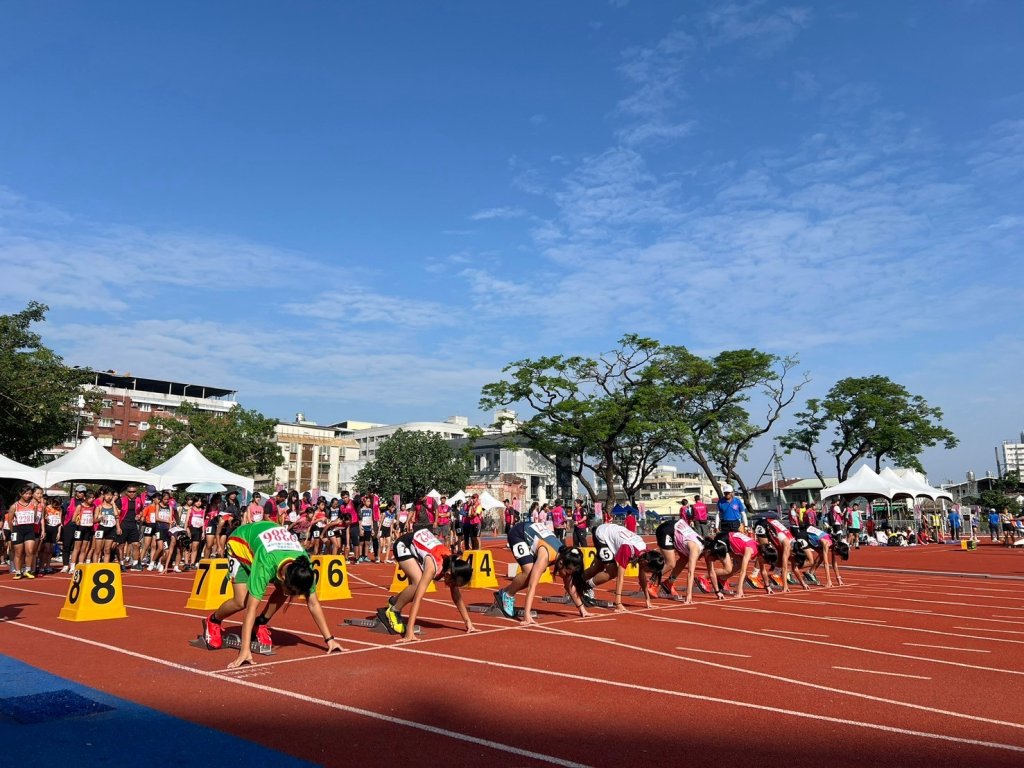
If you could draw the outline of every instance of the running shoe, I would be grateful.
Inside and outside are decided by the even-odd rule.
[[[272,638],[268,626],[264,624],[256,627],[255,634],[257,642],[262,646],[268,647],[272,646]]]
[[[65,574],[69,572],[69,566],[63,566],[60,571],[60,573]]]
[[[581,597],[581,599],[585,606],[589,607],[593,607],[597,605],[597,602],[592,589],[588,589]]]
[[[203,637],[209,649],[214,650],[219,649],[223,646],[222,631],[221,625],[212,621],[214,615],[212,614],[202,621],[203,627]]]
[[[647,584],[647,593],[651,598],[655,598],[659,597],[659,587],[652,582]]]
[[[34,573],[31,571],[27,570],[23,573],[24,578],[30,579],[34,579],[35,577]]]
[[[661,595],[666,597],[673,598],[678,598],[679,594],[675,588],[674,583],[668,585],[663,582],[661,586]]]
[[[405,626],[401,619],[400,614],[390,605],[384,608],[377,609],[377,617],[384,625],[390,633],[398,635],[404,634],[405,630]]]
[[[22,573],[17,571],[13,573],[13,579],[16,580],[21,580],[23,577]]]
[[[514,619],[516,615],[515,610],[515,601],[514,597],[503,590],[497,590],[496,595],[501,611],[507,618]]]

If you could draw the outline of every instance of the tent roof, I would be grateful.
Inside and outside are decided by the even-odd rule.
[[[880,472],[880,477],[899,484],[916,498],[923,496],[936,500],[940,498],[946,498],[953,500],[952,495],[945,491],[929,486],[918,473],[911,470],[906,470],[905,474],[901,475],[893,469],[887,467]]]
[[[0,478],[10,478],[23,480],[34,483],[41,486],[46,486],[45,477],[43,470],[30,467],[8,458],[0,454]]]
[[[226,486],[236,486],[251,492],[254,484],[253,479],[229,471],[215,464],[204,456],[191,442],[174,456],[149,471],[159,479],[154,483],[160,489],[183,484],[202,482],[219,483]]]
[[[40,468],[45,472],[46,485],[70,481],[114,481],[155,484],[158,478],[154,474],[132,466],[114,456],[101,445],[95,437],[90,436],[84,440],[73,450]]]
[[[867,498],[876,497],[884,497],[890,499],[897,495],[910,495],[910,493],[894,486],[874,472],[867,464],[863,464],[855,473],[844,481],[823,491],[821,495],[822,499],[837,496],[853,497],[862,496]]]
[[[487,491],[480,492],[479,498],[480,502],[484,509],[491,509],[499,507],[504,507],[504,504]]]

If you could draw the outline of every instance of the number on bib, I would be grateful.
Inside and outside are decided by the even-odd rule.
[[[530,555],[530,549],[526,542],[517,542],[512,549],[513,556],[518,559]]]

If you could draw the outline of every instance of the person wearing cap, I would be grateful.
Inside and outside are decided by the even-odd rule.
[[[728,484],[722,484],[722,498],[717,502],[718,514],[718,530],[731,533],[740,531],[741,526],[745,526],[747,522],[745,506],[742,501],[734,496],[733,487]]]

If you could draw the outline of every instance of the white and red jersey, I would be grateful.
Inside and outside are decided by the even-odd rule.
[[[728,544],[730,553],[741,558],[746,551],[750,551],[752,557],[757,556],[758,552],[758,546],[756,540],[752,537],[742,533],[736,532],[730,532],[728,535]]]
[[[698,554],[703,550],[703,542],[702,538],[689,524],[685,519],[680,519],[675,522],[673,534],[675,550],[681,553],[688,551],[688,547],[692,545],[696,545]]]
[[[777,519],[773,518],[755,520],[754,529],[755,536],[767,538],[773,545],[780,549],[788,542],[792,543],[793,536],[787,526]]]
[[[18,501],[13,505],[14,515],[14,525],[30,525],[35,523],[36,510],[36,506],[34,502],[23,503]]]
[[[610,549],[616,563],[622,567],[627,567],[630,560],[646,551],[647,545],[641,537],[622,526],[612,523],[604,523],[595,529],[595,538],[602,544]]]
[[[78,512],[79,518],[78,525],[82,527],[92,527],[94,524],[94,517],[95,519],[94,508],[88,504],[82,504],[79,508]]]
[[[422,567],[428,558],[433,560],[435,567],[434,581],[443,578],[442,570],[444,557],[451,556],[451,549],[439,539],[427,528],[422,528],[409,536],[409,547],[412,554]]]

